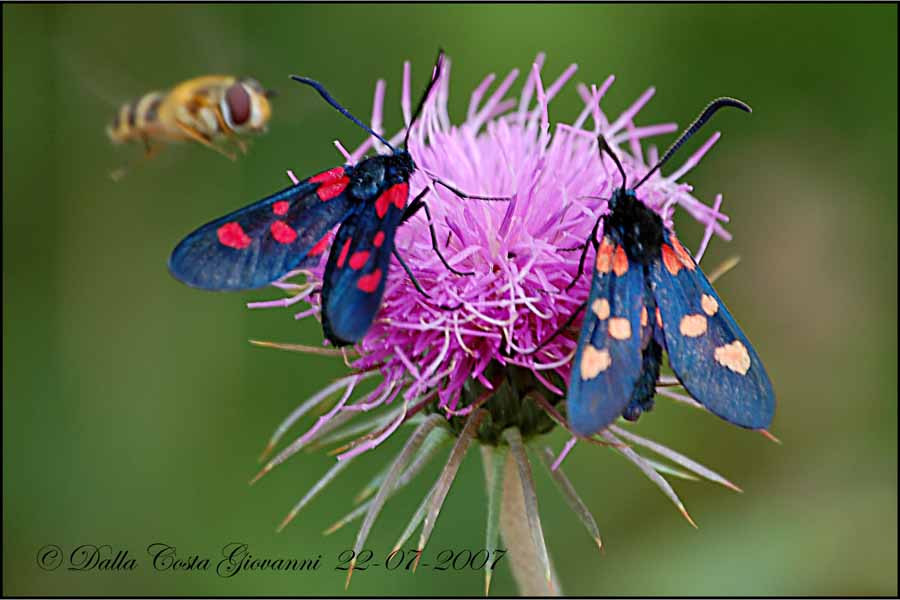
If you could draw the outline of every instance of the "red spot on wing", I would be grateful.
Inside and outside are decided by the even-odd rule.
[[[370,255],[370,251],[358,251],[351,256],[349,261],[349,265],[352,269],[357,270],[361,269],[366,263]]]
[[[337,262],[337,267],[342,268],[346,260],[351,240],[347,239],[344,244],[339,255]]]
[[[344,177],[344,171],[343,167],[337,167],[318,174],[310,178],[309,177],[309,182],[316,183],[321,183],[324,185],[332,184]]]
[[[613,259],[613,270],[617,276],[622,276],[628,271],[628,262],[626,254],[622,246],[616,247],[616,250]]]
[[[378,231],[373,239],[373,245],[377,248],[381,247],[385,239],[385,235],[383,231]]]
[[[380,282],[382,276],[382,272],[380,268],[376,268],[372,273],[359,277],[357,283],[357,287],[364,292],[371,293],[376,290]]]
[[[409,188],[407,182],[401,182],[391,187],[379,196],[375,204],[376,212],[379,218],[384,218],[391,203],[399,209],[403,209],[408,198]]]
[[[680,243],[674,234],[669,237],[676,255],[684,267],[692,271],[695,267],[695,264],[689,254]]]
[[[289,209],[289,203],[286,201],[278,201],[273,204],[273,211],[275,215],[282,216],[286,215]]]
[[[405,206],[409,191],[408,187],[408,183],[404,183],[398,184],[392,188],[396,190],[393,200],[394,200],[395,207],[402,210]]]
[[[349,183],[349,178],[345,176],[344,167],[337,167],[313,176],[308,181],[312,183],[319,183],[320,185],[316,192],[321,201],[325,201],[329,200],[341,194]]]
[[[316,193],[322,201],[327,201],[341,194],[345,189],[349,183],[349,178],[345,177],[333,183],[325,185],[324,184],[318,188]]]
[[[309,252],[309,256],[317,256],[323,253],[328,246],[332,239],[333,235],[329,232],[320,239],[312,248]]]
[[[283,221],[274,221],[269,228],[274,239],[280,243],[285,244],[289,244],[295,241],[297,237],[297,232]]]
[[[246,234],[240,224],[236,222],[229,222],[218,228],[217,232],[217,236],[220,243],[225,246],[237,249],[245,249],[252,243],[252,239]]]
[[[664,244],[661,249],[662,259],[666,268],[671,275],[677,275],[682,266],[682,265],[675,252],[670,246]]]
[[[604,237],[597,252],[596,261],[596,270],[602,274],[609,272],[612,265],[612,261],[614,246],[608,237]]]

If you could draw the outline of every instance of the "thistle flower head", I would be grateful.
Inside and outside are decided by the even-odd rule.
[[[378,446],[407,422],[419,425],[399,457],[365,489],[376,495],[344,520],[365,516],[357,545],[361,546],[383,503],[421,470],[443,441],[456,441],[444,472],[426,498],[400,543],[424,520],[422,546],[463,454],[472,440],[512,451],[565,420],[562,403],[576,343],[575,330],[541,346],[589,296],[590,272],[568,287],[578,274],[577,246],[583,244],[613,189],[623,184],[616,166],[598,153],[597,137],[602,134],[620,159],[629,183],[639,180],[658,159],[655,148],[643,149],[642,139],[676,131],[676,124],[635,125],[637,114],[655,93],[651,87],[619,116],[608,116],[600,107],[614,80],[611,76],[598,86],[576,86],[584,106],[573,123],[551,123],[551,102],[564,90],[577,69],[573,64],[549,83],[543,79],[543,54],[522,75],[515,69],[497,84],[492,73],[472,92],[464,121],[453,125],[447,110],[451,72],[448,60],[409,137],[408,148],[418,167],[411,180],[411,196],[429,187],[428,203],[441,250],[454,270],[473,273],[462,277],[448,270],[434,251],[426,214],[420,213],[397,230],[396,247],[430,298],[417,292],[404,270],[392,264],[378,318],[347,360],[352,372],[300,406],[273,435],[270,447],[307,411],[335,396],[333,407],[264,467],[263,474],[304,446],[358,438],[338,451],[338,463],[299,503],[286,522],[355,457]],[[654,174],[641,188],[640,199],[661,215],[669,227],[677,206],[704,225],[705,235],[696,256],[698,261],[713,234],[729,240],[719,195],[710,207],[692,196],[690,186],[679,182],[719,138],[715,133],[672,174]],[[691,478],[697,476],[735,487],[711,471],[673,451],[614,426],[595,437],[635,463],[686,512],[661,473]],[[251,307],[288,306],[305,300],[311,307],[295,315],[298,319],[318,314],[324,263],[305,270],[306,282],[298,285],[286,279],[274,284],[289,293],[286,299],[255,303]],[[557,466],[576,441],[574,436],[558,456],[548,449],[540,452],[567,498],[599,543],[596,524]],[[384,81],[376,83],[371,128],[383,135]],[[336,142],[348,162],[355,163],[368,151],[387,151],[371,136],[352,153]],[[404,65],[401,109],[407,126],[411,116],[410,65]],[[511,198],[507,203],[462,199],[434,180],[438,178],[469,195]],[[642,446],[674,463],[668,466],[637,454],[630,446]],[[356,387],[367,379],[377,379],[376,389],[357,398]],[[663,380],[660,392],[692,404],[692,399],[678,395]],[[392,145],[401,144],[406,134],[405,128],[388,138]],[[286,348],[313,350],[284,344],[267,344]]]

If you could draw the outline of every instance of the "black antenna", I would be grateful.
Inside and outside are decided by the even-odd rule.
[[[290,76],[294,80],[312,87],[334,108],[364,130],[387,146],[391,151],[395,152],[396,150],[387,140],[360,121],[334,99],[319,82],[311,79],[295,75]]]
[[[609,145],[606,139],[602,134],[598,138],[598,147],[601,157],[604,152],[610,156],[615,163],[622,177],[622,189],[626,189],[626,174],[618,158]]]
[[[723,97],[714,100],[709,104],[697,118],[668,149],[663,156],[657,163],[633,188],[635,190],[643,184],[654,173],[693,135],[720,109],[729,106],[737,108],[748,113],[752,112],[750,106],[739,100],[727,97]]]
[[[419,116],[434,86],[440,78],[442,64],[444,57],[444,53],[443,49],[439,49],[438,55],[435,62],[434,73],[419,102],[408,126],[404,140],[403,146],[407,147],[410,134],[413,125]]]

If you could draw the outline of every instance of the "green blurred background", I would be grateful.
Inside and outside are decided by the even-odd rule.
[[[700,528],[694,531],[639,472],[607,449],[579,446],[566,463],[567,472],[593,511],[607,547],[601,557],[544,473],[537,480],[545,534],[566,591],[572,594],[884,594],[897,595],[897,6],[463,6],[4,6],[3,10],[3,594],[342,594],[344,574],[331,570],[338,552],[353,546],[355,525],[323,538],[321,531],[349,509],[358,487],[398,449],[397,439],[366,458],[279,535],[273,527],[333,461],[323,454],[301,454],[250,488],[258,454],[275,426],[303,399],[346,370],[341,361],[251,348],[248,337],[317,344],[321,334],[314,320],[295,324],[289,311],[247,311],[242,303],[271,293],[223,295],[193,291],[170,279],[164,264],[175,243],[193,227],[285,185],[284,168],[308,174],[341,162],[330,140],[356,144],[360,133],[309,92],[287,82],[289,72],[319,77],[350,109],[367,118],[376,77],[388,81],[388,129],[399,126],[398,94],[403,59],[414,60],[414,84],[420,85],[440,43],[453,59],[451,115],[462,118],[470,92],[486,73],[528,68],[537,51],[547,51],[546,78],[577,61],[577,81],[600,82],[611,72],[619,77],[603,104],[614,115],[651,84],[659,90],[637,124],[689,120],[710,97],[726,94],[746,99],[756,110],[751,118],[723,118],[724,137],[689,179],[707,202],[722,190],[735,240],[712,242],[707,265],[739,252],[744,262],[717,286],[765,359],[779,396],[774,430],[784,446],[666,401],[637,429],[731,477],[746,492],[739,495],[708,483],[674,482]],[[106,173],[141,153],[136,147],[112,148],[102,133],[120,101],[208,72],[248,73],[279,90],[270,131],[236,164],[195,145],[174,146],[115,185]],[[174,544],[183,558],[196,553],[214,557],[228,541],[246,541],[255,556],[324,556],[321,571],[301,574],[246,573],[227,580],[210,573],[158,573],[148,568],[145,547],[156,540]],[[448,499],[429,549],[482,547],[486,503],[480,459],[470,454]],[[480,594],[482,575],[469,572],[366,572],[353,577],[352,594]],[[88,543],[126,549],[143,564],[136,572],[43,572],[34,557],[46,543],[70,549]],[[437,470],[437,462],[423,478],[389,504],[367,545],[380,554],[388,551]],[[551,106],[551,119],[571,122],[581,103],[570,85]],[[680,236],[695,248],[701,232],[679,213]],[[495,576],[495,594],[516,593],[507,568]],[[548,441],[558,449],[566,437],[557,430]]]

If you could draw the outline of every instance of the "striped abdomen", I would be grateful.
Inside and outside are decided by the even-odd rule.
[[[107,128],[107,135],[113,143],[120,143],[152,136],[148,131],[158,123],[158,111],[166,95],[166,92],[150,92],[137,100],[122,105],[117,114]]]

